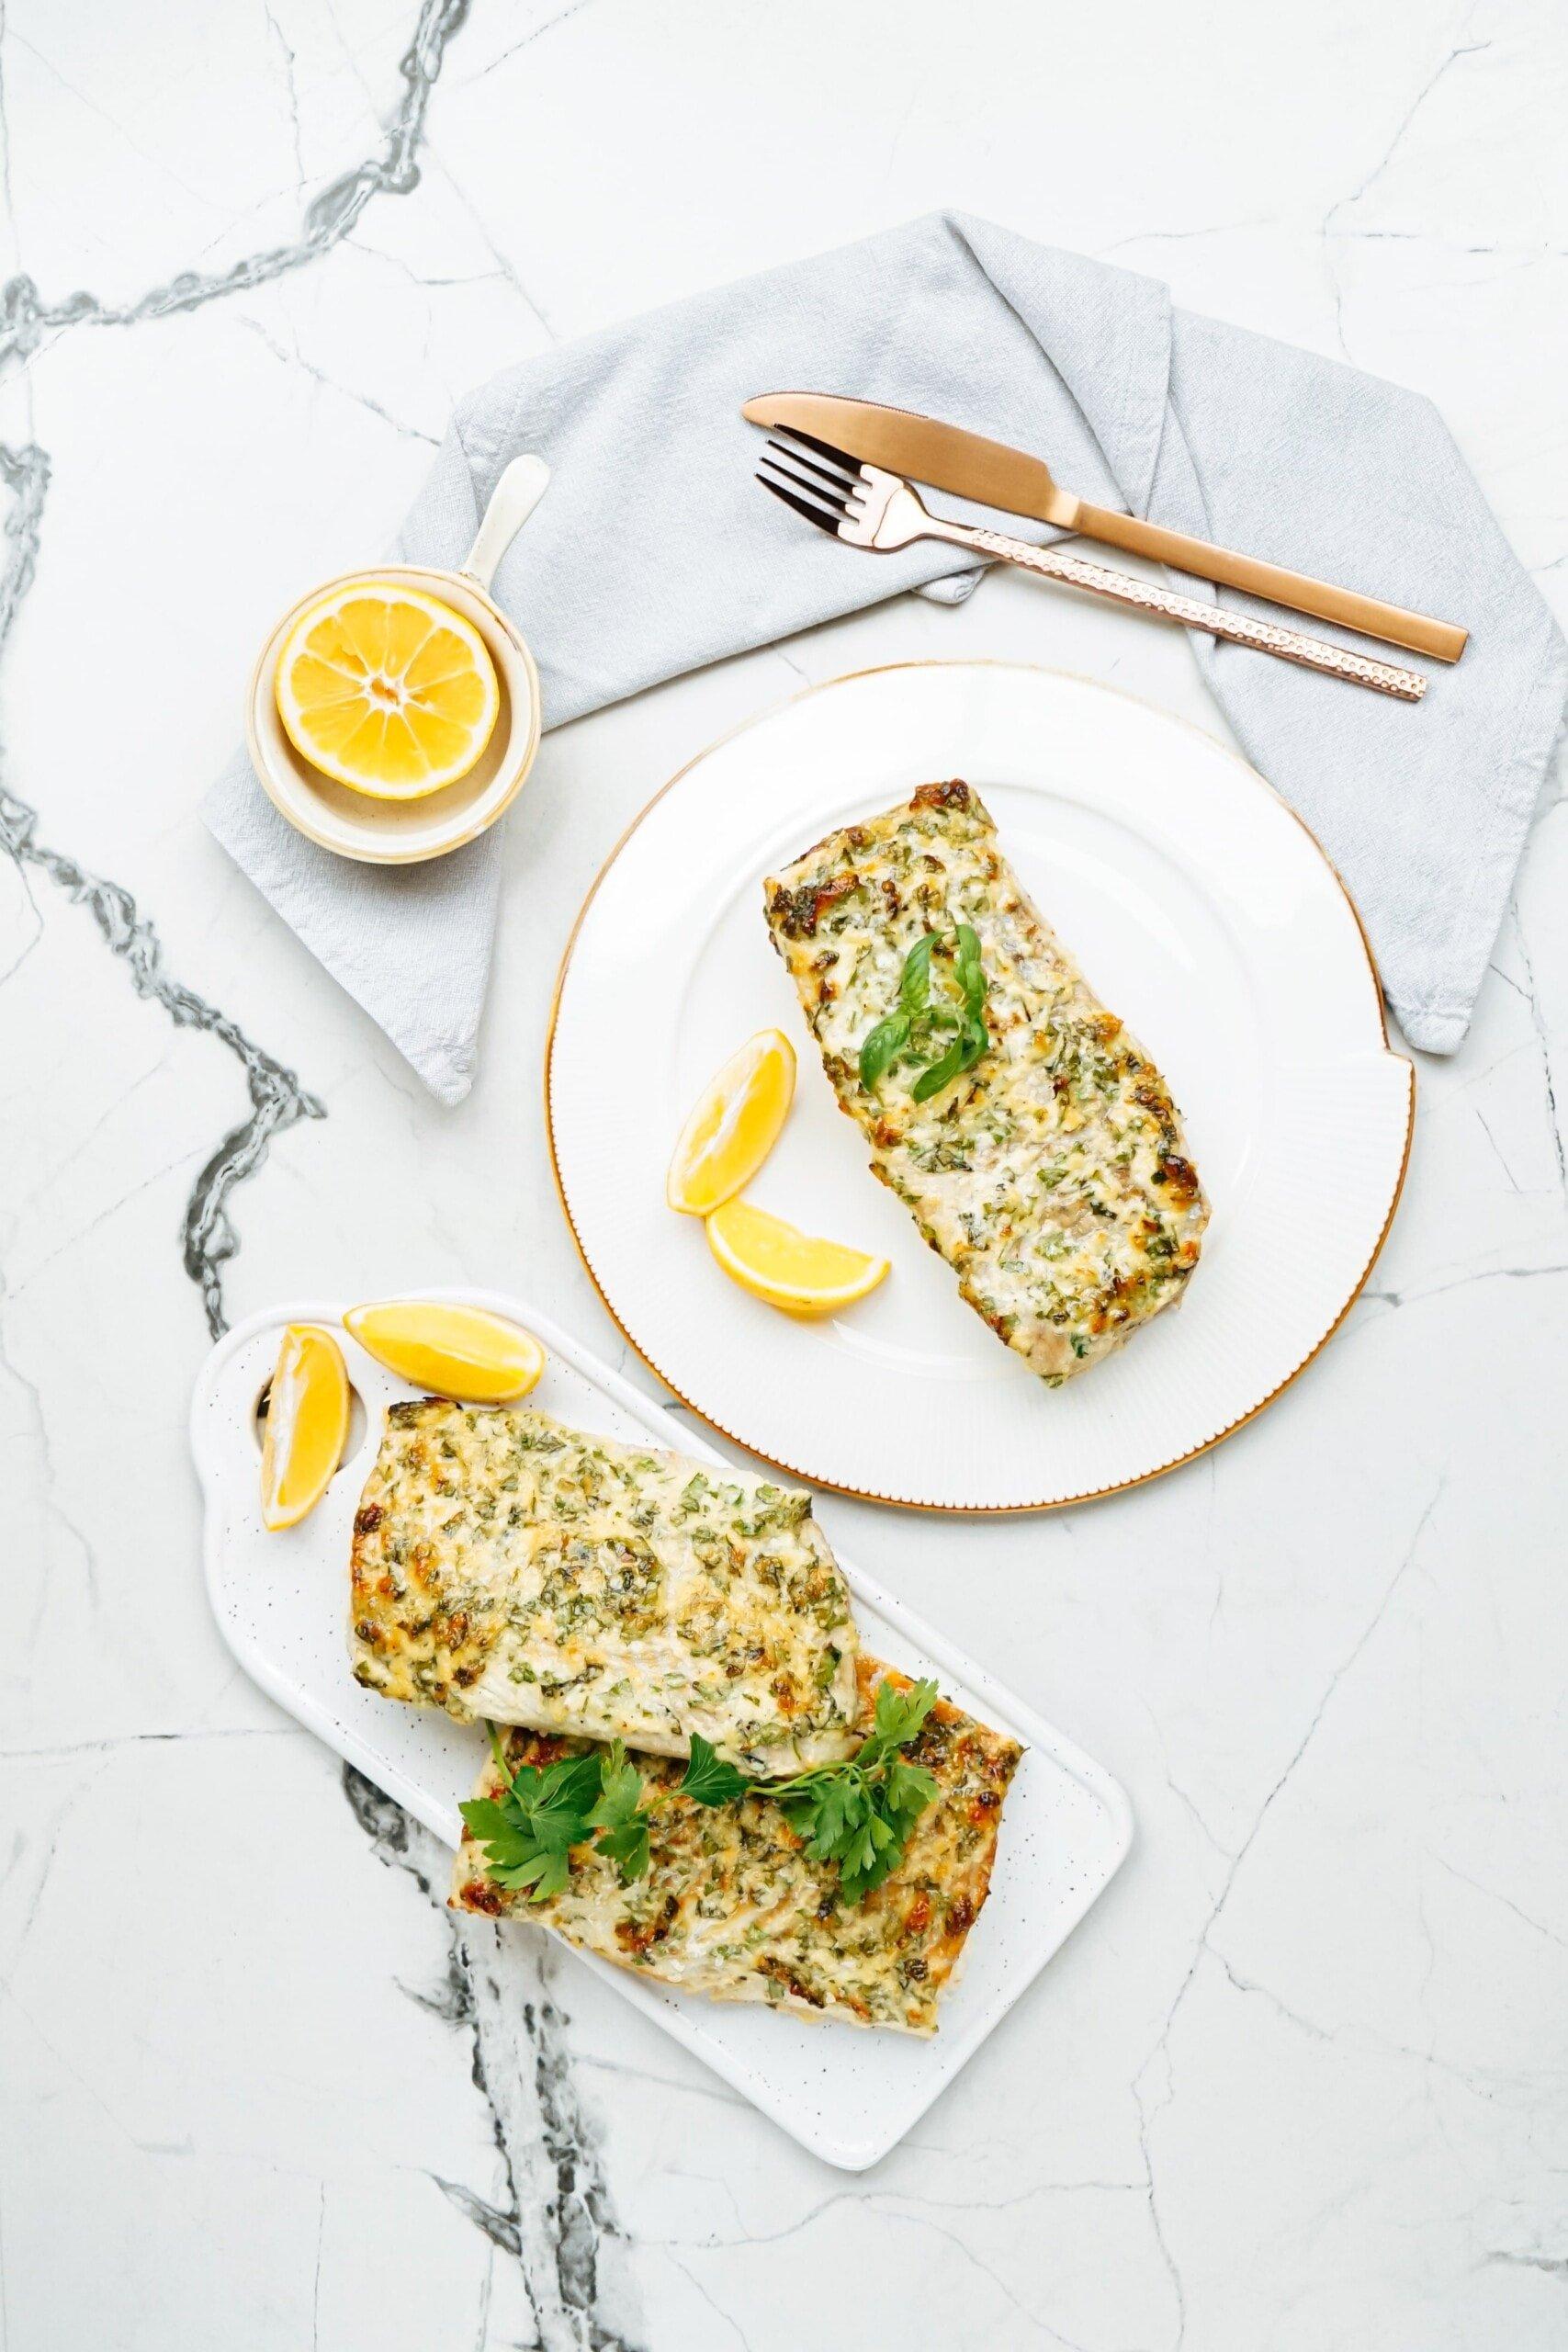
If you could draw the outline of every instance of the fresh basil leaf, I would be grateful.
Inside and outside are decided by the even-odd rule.
[[[911,1015],[924,1009],[929,1001],[931,958],[941,936],[940,933],[927,932],[907,955],[900,979],[899,999],[902,1008]]]
[[[874,1092],[881,1079],[908,1042],[911,1026],[911,1017],[907,1013],[897,1013],[888,1017],[875,1026],[862,1044],[859,1058],[859,1074],[863,1087],[869,1092]]]
[[[875,1025],[862,1045],[858,1060],[861,1082],[868,1092],[874,1092],[882,1078],[903,1055],[929,1049],[936,1035],[956,1032],[953,1042],[917,1080],[910,1092],[915,1102],[928,1101],[980,1057],[989,1041],[983,1011],[987,989],[978,935],[970,924],[961,922],[953,931],[953,974],[963,1005],[962,1012],[950,1001],[931,1000],[932,956],[948,938],[944,932],[926,932],[908,954],[899,978],[898,1010]]]
[[[911,1090],[911,1099],[917,1103],[926,1102],[944,1088],[966,1068],[975,1057],[967,1053],[965,1041],[961,1037],[948,1047],[937,1062],[930,1066],[916,1080]]]

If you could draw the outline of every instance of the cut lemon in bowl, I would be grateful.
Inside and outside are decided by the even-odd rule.
[[[667,1176],[667,1204],[681,1213],[705,1216],[739,1192],[762,1165],[781,1132],[793,1099],[797,1064],[788,1038],[773,1028],[756,1034],[726,1062],[708,1085],[681,1133]]]
[[[728,1274],[754,1295],[797,1317],[823,1316],[851,1305],[876,1287],[888,1273],[890,1261],[808,1234],[741,1199],[730,1199],[707,1216],[705,1228],[712,1251]]]
[[[315,768],[355,791],[380,799],[419,799],[457,780],[474,766],[491,738],[501,705],[494,662],[479,631],[460,612],[420,590],[396,582],[360,579],[343,584],[310,605],[295,626],[278,659],[275,693],[280,719],[297,752]]]
[[[465,1306],[412,1300],[372,1304],[350,1309],[343,1317],[346,1329],[376,1360],[414,1386],[466,1401],[498,1404],[521,1397],[536,1386],[545,1368],[546,1355],[538,1341],[523,1328],[490,1311]]]
[[[312,1326],[287,1326],[268,1392],[261,1471],[263,1521],[274,1532],[297,1525],[320,1500],[340,1463],[349,1429],[350,1388],[343,1352],[331,1334]]]

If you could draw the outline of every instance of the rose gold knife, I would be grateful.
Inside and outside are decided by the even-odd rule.
[[[857,458],[984,504],[1023,514],[1450,663],[1458,661],[1468,640],[1465,629],[1090,503],[1058,486],[1043,460],[942,421],[849,397],[783,390],[749,400],[740,413],[754,424],[789,426],[816,435]]]

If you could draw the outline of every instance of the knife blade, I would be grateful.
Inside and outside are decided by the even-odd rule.
[[[748,421],[766,426],[780,424],[805,430],[857,458],[984,504],[1031,516],[1068,530],[1077,527],[1079,501],[1058,486],[1043,460],[953,424],[899,409],[847,397],[783,390],[746,401],[741,413]]]
[[[943,421],[847,396],[784,390],[754,397],[740,411],[751,424],[802,430],[859,459],[992,507],[1034,518],[1205,579],[1450,663],[1459,660],[1469,634],[1461,628],[1081,500],[1057,483],[1043,460]]]

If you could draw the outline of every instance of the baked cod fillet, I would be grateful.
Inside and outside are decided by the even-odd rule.
[[[1179,1301],[1196,1263],[1209,1211],[1164,1079],[1116,1016],[1105,1009],[1028,899],[998,848],[995,826],[975,791],[957,781],[923,786],[908,805],[832,834],[764,886],[768,927],[791,975],[840,1105],[865,1132],[874,1173],[906,1203],[926,1241],[955,1269],[962,1295],[1035,1373],[1054,1386],[1110,1353],[1143,1324]],[[859,1052],[875,1026],[898,1012],[905,959],[927,933],[942,934],[930,960],[930,1002],[958,1009],[953,938],[960,922],[979,937],[988,1043],[977,1061],[922,1102],[913,1099],[920,1061],[896,1063],[869,1092],[860,1079]]]
[[[802,1492],[648,1447],[629,1446],[572,1430],[540,1412],[425,1400],[390,1406],[382,1443],[354,1523],[350,1649],[356,1680],[388,1697],[442,1706],[460,1720],[486,1717],[684,1758],[697,1732],[739,1766],[771,1775],[843,1758],[855,1746],[857,1642],[847,1588]]]
[[[1017,1744],[940,1701],[904,1753],[933,1772],[939,1793],[916,1822],[897,1869],[857,1906],[840,1901],[837,1867],[811,1860],[775,1803],[759,1796],[708,1809],[676,1792],[682,1767],[658,1760],[643,1763],[651,1858],[645,1877],[625,1885],[615,1862],[591,1847],[573,1849],[568,1888],[536,1902],[498,1887],[486,1876],[483,1848],[467,1832],[455,1866],[452,1908],[537,1920],[576,1945],[673,1988],[927,2036],[936,2030],[938,2005],[988,1891],[1002,1803],[1022,1752]],[[509,1768],[546,1764],[583,1746],[517,1732],[505,1735]],[[892,1671],[863,1655],[858,1665],[867,1732],[878,1683]],[[502,1784],[489,1758],[474,1795],[494,1798]]]

